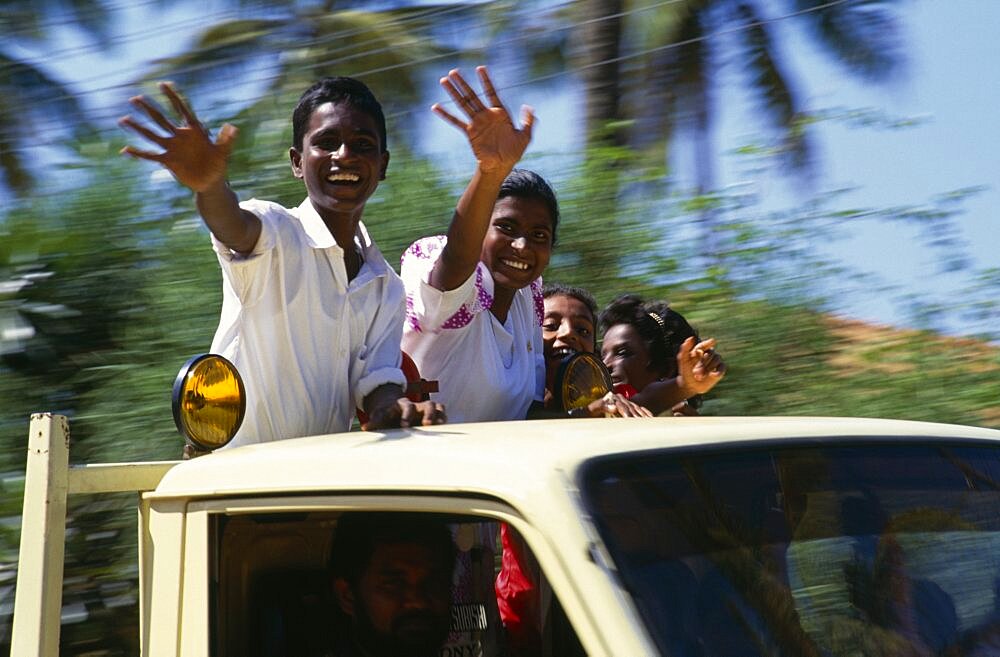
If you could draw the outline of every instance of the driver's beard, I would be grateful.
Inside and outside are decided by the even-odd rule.
[[[390,632],[384,633],[377,630],[372,624],[370,616],[363,604],[356,604],[353,622],[354,639],[369,657],[437,657],[450,629],[450,615],[439,616],[429,611],[408,612],[394,619]],[[423,628],[406,627],[417,622],[423,623]],[[356,600],[361,600],[359,595]]]

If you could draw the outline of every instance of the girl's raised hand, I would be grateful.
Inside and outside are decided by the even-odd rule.
[[[125,146],[120,153],[137,158],[157,162],[169,170],[178,181],[197,192],[207,191],[225,179],[227,170],[227,161],[237,134],[237,129],[230,124],[224,124],[215,141],[171,84],[164,82],[159,86],[183,122],[176,124],[169,120],[155,104],[141,95],[129,100],[135,107],[142,110],[165,134],[159,133],[137,122],[129,115],[118,120],[120,125],[128,128],[163,149],[162,153],[138,149],[132,146]]]
[[[708,392],[725,376],[726,366],[721,357],[714,349],[716,342],[713,337],[696,344],[694,337],[689,337],[682,344],[677,354],[678,384],[685,393],[685,398]]]
[[[487,106],[456,69],[451,70],[448,75],[440,79],[440,84],[468,117],[469,121],[463,121],[442,108],[440,104],[433,105],[432,110],[442,118],[466,133],[481,171],[501,173],[505,176],[521,158],[531,139],[534,116],[530,107],[523,105],[520,130],[514,124],[509,113],[498,96],[485,67],[480,65],[476,70],[489,105]]]

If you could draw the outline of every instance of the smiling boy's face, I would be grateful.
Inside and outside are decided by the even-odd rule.
[[[588,306],[577,298],[562,294],[554,294],[544,299],[544,313],[542,325],[542,332],[546,358],[557,363],[567,356],[577,352],[595,353],[595,319]]]
[[[546,204],[538,199],[529,197],[507,196],[498,200],[495,205],[481,251],[481,259],[492,274],[496,286],[516,291],[529,285],[543,273],[551,256],[553,236],[552,217]]]
[[[553,391],[556,372],[563,359],[577,352],[595,353],[595,319],[589,307],[577,298],[563,294],[552,294],[544,299],[544,313],[542,325],[543,346],[546,365],[546,390]]]
[[[333,225],[358,221],[367,201],[384,178],[389,159],[389,151],[383,151],[376,121],[371,115],[348,104],[328,102],[318,106],[313,112],[304,135],[301,151],[293,147],[290,152],[293,174],[305,183],[307,193],[315,209],[333,231]]]

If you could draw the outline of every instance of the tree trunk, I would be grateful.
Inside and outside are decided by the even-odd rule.
[[[581,72],[586,101],[586,138],[588,147],[604,145],[623,145],[625,141],[621,129],[609,125],[622,118],[622,77],[620,73],[621,37],[623,26],[622,13],[624,0],[581,0],[580,56]]]

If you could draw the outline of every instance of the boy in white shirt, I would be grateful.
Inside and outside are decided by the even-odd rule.
[[[245,380],[248,405],[244,422],[231,446],[348,430],[357,407],[368,413],[370,429],[444,422],[443,406],[430,401],[415,404],[404,397],[399,345],[404,299],[402,284],[377,249],[360,219],[366,203],[384,177],[389,162],[384,118],[380,104],[368,88],[357,80],[342,77],[322,79],[304,92],[293,113],[293,144],[289,151],[293,175],[304,182],[308,197],[297,209],[255,199],[240,204],[226,182],[227,162],[238,130],[226,123],[214,141],[173,87],[165,82],[160,87],[183,122],[174,124],[152,102],[141,96],[130,99],[160,130],[151,129],[126,116],[119,122],[161,148],[160,153],[125,146],[122,153],[159,163],[194,192],[198,209],[210,231],[223,274],[224,304],[212,351],[231,359]]]

